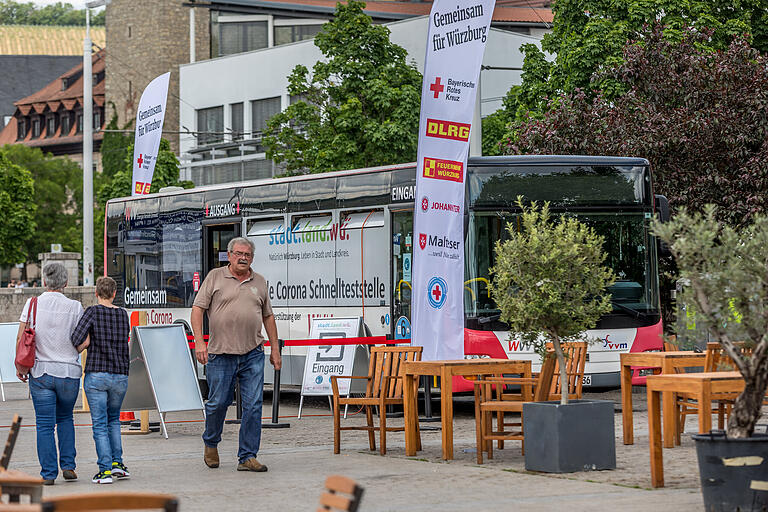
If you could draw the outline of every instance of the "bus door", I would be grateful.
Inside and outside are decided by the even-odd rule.
[[[220,223],[204,225],[203,234],[203,279],[210,270],[228,265],[227,249],[227,245],[232,239],[240,236],[241,230],[241,221],[224,224]]]
[[[392,245],[391,246],[393,307],[392,316],[393,334],[395,339],[409,339],[411,330],[412,265],[413,243],[413,209],[402,209],[400,210],[391,210]]]

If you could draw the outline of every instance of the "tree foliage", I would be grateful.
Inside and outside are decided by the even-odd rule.
[[[721,222],[714,205],[707,205],[702,213],[689,214],[685,208],[667,224],[654,224],[654,230],[658,236],[669,244],[677,262],[681,280],[685,285],[679,300],[695,306],[697,323],[701,323],[720,343],[725,351],[734,361],[745,382],[745,388],[737,398],[728,421],[727,432],[729,437],[743,438],[751,436],[761,412],[762,403],[768,384],[768,217],[763,214],[755,215],[752,223],[738,229]],[[734,341],[746,341],[753,350],[751,355],[741,354],[734,345]]]
[[[414,65],[406,63],[407,51],[390,41],[388,28],[372,24],[371,18],[363,13],[364,2],[350,0],[346,5],[339,3],[334,17],[315,38],[315,44],[323,54],[325,60],[315,63],[311,72],[303,65],[296,66],[288,78],[288,92],[299,100],[269,120],[264,140],[267,150],[267,157],[286,165],[288,172],[318,172],[415,161],[422,76]]]
[[[85,9],[75,9],[70,3],[60,2],[43,6],[38,6],[31,2],[17,2],[13,0],[0,0],[0,24],[9,25],[44,25],[67,26],[86,26],[86,16]],[[92,14],[90,22],[92,26],[105,25],[105,9],[98,13]]]
[[[81,252],[82,246],[82,218],[81,214],[82,198],[82,169],[77,163],[65,157],[55,157],[49,153],[44,153],[41,149],[28,147],[22,144],[5,145],[3,150],[7,158],[13,163],[29,171],[34,182],[34,201],[37,207],[34,217],[36,227],[34,236],[24,245],[26,261],[37,261],[39,253],[50,251],[50,243],[60,243],[65,251]]]
[[[698,42],[701,48],[711,51],[725,49],[734,35],[749,34],[748,39],[753,47],[763,52],[768,51],[768,0],[634,0],[619,2],[607,2],[603,0],[559,0],[553,3],[554,20],[552,30],[542,38],[541,49],[531,44],[521,47],[525,55],[521,84],[510,91],[506,108],[508,113],[521,121],[531,114],[536,118],[547,111],[550,99],[572,92],[579,88],[589,93],[596,89],[609,98],[617,97],[627,91],[627,83],[612,75],[601,72],[621,64],[625,44],[642,32],[645,25],[654,21],[664,25],[664,37],[671,42],[681,41],[690,27],[698,31],[711,30],[710,38]],[[554,56],[553,60],[546,59],[544,52]]]
[[[610,295],[605,291],[616,279],[615,273],[605,265],[604,239],[589,226],[572,217],[562,216],[555,220],[551,219],[548,202],[541,207],[534,202],[530,207],[523,204],[521,196],[516,202],[522,211],[520,215],[521,229],[517,230],[514,223],[507,224],[508,240],[495,242],[496,263],[491,270],[492,280],[489,288],[493,299],[501,311],[500,319],[509,324],[509,330],[543,355],[546,342],[552,340],[559,363],[562,389],[567,389],[567,379],[564,355],[560,343],[577,339],[587,330],[594,327],[601,316],[612,310]],[[562,393],[562,403],[567,403],[567,393]]]
[[[112,117],[106,126],[100,150],[102,162],[102,171],[105,177],[111,178],[119,171],[125,167],[125,159],[131,157],[126,153],[132,143],[134,138],[129,134],[110,130],[121,130],[118,120],[114,103],[110,102],[113,112]],[[126,129],[132,127],[133,121],[131,121],[121,128]]]
[[[0,224],[0,265],[8,265],[24,262],[27,253],[26,244],[35,233],[35,223],[34,216],[36,208],[34,198],[34,182],[29,171],[11,162],[5,155],[5,149],[1,149],[0,154],[0,209],[3,213],[3,218]]]
[[[513,154],[598,154],[646,157],[654,168],[656,191],[667,196],[673,208],[684,206],[696,211],[705,203],[715,203],[723,220],[738,225],[768,207],[768,59],[749,45],[748,39],[737,37],[724,51],[710,52],[700,44],[712,38],[709,33],[688,31],[680,42],[671,42],[663,36],[661,28],[657,27],[643,34],[642,41],[626,45],[621,64],[606,73],[628,90],[625,95],[612,99],[600,93],[593,99],[580,90],[549,102],[549,112],[541,119],[531,119],[516,126],[504,145],[505,152]]]

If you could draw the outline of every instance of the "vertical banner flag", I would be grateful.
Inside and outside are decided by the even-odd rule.
[[[423,347],[423,360],[460,359],[464,358],[464,248],[463,225],[466,164],[480,69],[496,0],[469,0],[459,3],[452,0],[435,0],[430,15],[422,93],[418,145],[414,229],[413,278],[413,307],[412,343]]]
[[[170,73],[166,73],[155,78],[146,88],[141,97],[137,114],[133,162],[132,196],[141,195],[149,193],[160,143],[165,112]]]

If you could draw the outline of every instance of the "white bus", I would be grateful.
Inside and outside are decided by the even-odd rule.
[[[218,185],[110,200],[106,206],[105,273],[117,280],[119,292],[115,303],[129,309],[132,325],[178,323],[188,324],[191,306],[200,283],[211,269],[227,264],[226,245],[235,236],[246,236],[256,244],[253,269],[266,277],[281,339],[307,339],[312,318],[362,316],[368,333],[400,339],[410,337],[412,255],[420,237],[413,230],[413,207],[442,209],[446,215],[456,214],[451,208],[415,196],[415,163],[392,166]],[[568,156],[472,157],[467,165],[465,219],[465,357],[536,358],[529,348],[509,336],[488,293],[489,269],[494,263],[494,243],[505,236],[505,225],[520,214],[514,203],[518,194],[531,201],[550,201],[552,212],[573,215],[593,226],[605,239],[607,262],[621,278],[611,289],[614,310],[601,319],[589,334],[602,340],[589,348],[584,385],[616,387],[619,383],[619,353],[662,349],[656,241],[649,229],[656,203],[666,199],[654,195],[648,161],[637,158]],[[283,383],[300,385],[306,348],[285,347]],[[469,382],[458,378],[454,390],[471,390]]]

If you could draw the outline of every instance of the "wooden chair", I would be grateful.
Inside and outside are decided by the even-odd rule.
[[[167,512],[176,512],[178,508],[178,500],[175,496],[157,493],[121,492],[106,492],[104,493],[88,493],[58,496],[44,499],[42,503],[42,512],[55,512],[97,510],[115,510],[158,509]]]
[[[708,342],[706,348],[704,368],[704,372],[733,371],[737,371],[735,364],[731,357],[724,352],[721,345],[717,342]],[[698,405],[696,401],[685,395],[678,395],[676,403],[678,411],[678,445],[679,443],[679,435],[684,431],[685,425],[685,421],[688,415],[698,414]],[[730,414],[730,410],[736,397],[727,396],[713,397],[713,398],[717,404],[718,418],[718,429],[724,429],[725,423],[725,418]],[[745,342],[735,342],[734,344],[742,355],[750,355],[752,352],[752,346],[747,346]]]
[[[2,455],[0,458],[0,471],[4,471],[8,469],[9,463],[21,425],[22,418],[17,414],[15,414],[13,419],[5,446]]]
[[[562,345],[566,359],[566,368],[568,383],[568,395],[569,399],[581,399],[583,395],[583,380],[587,349],[587,342],[569,342]],[[561,388],[559,363],[556,359],[549,400],[561,400]],[[553,348],[549,343],[548,349]]]
[[[364,490],[364,489],[351,479],[338,475],[331,475],[326,479],[325,486],[327,492],[322,493],[320,497],[320,506],[317,510],[317,512],[336,510],[346,512],[356,512],[359,506]]]
[[[368,376],[331,376],[331,382],[333,394],[334,434],[334,454],[340,453],[340,434],[342,430],[364,430],[368,432],[370,451],[376,450],[374,431],[378,431],[380,435],[380,452],[382,456],[386,453],[386,432],[399,431],[404,431],[406,427],[388,427],[386,421],[386,405],[403,404],[404,400],[403,385],[404,361],[419,361],[421,357],[422,347],[373,347],[371,351]],[[366,414],[366,426],[357,426],[341,427],[340,420],[340,410],[342,405],[357,405],[365,408]],[[366,393],[364,397],[344,397],[339,395],[338,379],[367,379]],[[373,413],[374,406],[378,408],[379,426],[374,426]]]
[[[509,378],[497,377],[478,380],[474,383],[475,412],[477,447],[477,464],[483,464],[483,451],[488,452],[488,458],[492,460],[493,454],[492,441],[524,440],[523,404],[532,401],[546,401],[550,399],[555,366],[554,354],[550,354],[543,362],[541,371],[536,378]],[[504,397],[504,389],[505,385],[520,385],[522,400],[511,400]],[[513,412],[520,413],[520,422],[508,423],[504,421],[504,414]],[[494,413],[498,414],[497,425],[497,430],[492,430],[492,422]],[[507,431],[506,427],[518,427]],[[526,400],[525,397],[532,397],[532,400]],[[524,444],[522,448],[524,454]]]
[[[673,351],[677,351],[679,350],[679,346],[676,339],[676,335],[671,335],[670,337],[669,335],[669,340],[663,342],[664,351],[667,352]]]

